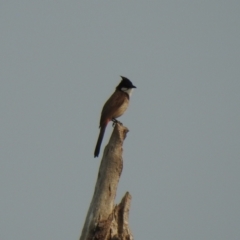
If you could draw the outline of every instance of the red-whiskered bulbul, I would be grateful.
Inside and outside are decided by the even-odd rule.
[[[104,105],[102,111],[100,121],[100,127],[99,125],[100,131],[99,136],[97,142],[94,153],[94,157],[98,157],[100,150],[101,145],[105,131],[107,125],[109,121],[117,122],[116,118],[120,117],[126,110],[128,108],[130,96],[133,90],[137,86],[134,86],[130,80],[125,77],[121,76],[122,79],[118,86],[117,86],[115,91],[110,97]]]

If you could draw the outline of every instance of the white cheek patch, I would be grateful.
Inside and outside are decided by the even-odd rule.
[[[130,97],[133,91],[133,88],[121,88],[122,91],[127,93],[129,96]]]

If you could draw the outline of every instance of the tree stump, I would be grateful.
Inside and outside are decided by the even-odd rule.
[[[108,144],[105,148],[101,162],[95,189],[93,196],[85,221],[80,240],[132,240],[133,237],[129,228],[128,223],[129,214],[131,198],[131,195],[127,192],[119,204],[115,206],[114,201],[116,196],[117,188],[123,167],[122,150],[122,146],[127,134],[128,129],[118,122],[116,124]]]

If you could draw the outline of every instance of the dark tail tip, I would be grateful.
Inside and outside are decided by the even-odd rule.
[[[94,157],[98,157],[100,152],[100,149],[104,134],[105,133],[106,125],[101,127],[97,143],[95,149],[94,153]]]
[[[94,154],[94,158],[99,156],[100,150],[102,139],[98,139],[95,149]]]
[[[100,148],[100,144],[99,146],[97,145],[94,152],[94,158],[99,156]]]

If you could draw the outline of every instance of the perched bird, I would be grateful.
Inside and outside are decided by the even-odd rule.
[[[100,121],[100,127],[99,125],[100,131],[99,136],[97,142],[94,153],[94,157],[98,157],[99,155],[101,145],[105,131],[107,125],[109,121],[117,122],[116,118],[120,117],[126,110],[128,108],[129,102],[130,97],[133,90],[137,86],[134,86],[130,80],[125,77],[121,76],[122,79],[118,86],[117,86],[115,91],[110,97],[104,105],[102,111]]]

